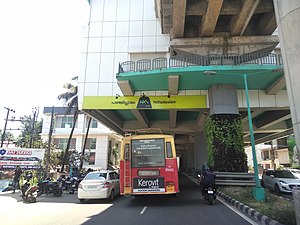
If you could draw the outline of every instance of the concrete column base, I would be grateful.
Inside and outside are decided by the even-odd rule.
[[[292,193],[294,204],[295,213],[297,225],[300,225],[300,211],[298,210],[300,207],[300,188],[293,188]]]

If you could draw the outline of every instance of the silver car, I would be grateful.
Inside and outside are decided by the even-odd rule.
[[[119,175],[114,171],[107,170],[103,170],[101,171],[91,172],[87,174],[83,180],[80,183],[78,187],[78,198],[80,202],[84,202],[85,200],[92,199],[107,199],[111,201],[114,200],[115,196],[120,194],[120,190]]]
[[[267,188],[272,191],[273,191],[278,194],[282,192],[289,193],[291,193],[293,188],[296,187],[300,187],[300,180],[295,177],[289,170],[265,170],[263,174],[261,183],[263,187]]]

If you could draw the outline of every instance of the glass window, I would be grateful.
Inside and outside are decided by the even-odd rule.
[[[94,119],[92,119],[91,124],[91,128],[97,128],[98,126],[98,121]]]
[[[74,119],[73,117],[63,117],[61,123],[61,128],[71,128],[73,127],[73,123]]]
[[[290,171],[284,170],[280,170],[275,172],[275,177],[280,178],[295,178],[295,177]]]
[[[171,143],[172,142],[167,142],[166,145],[167,158],[173,158],[172,150]]]
[[[66,150],[67,144],[69,139],[67,138],[56,138],[55,140],[54,138],[54,143],[56,146],[56,148],[64,150],[65,148]],[[70,148],[68,149],[75,149],[76,141],[75,137],[74,139],[73,137],[71,140]]]
[[[110,180],[114,180],[115,178],[115,174],[114,173],[110,173],[109,176],[110,176]]]
[[[129,160],[130,158],[130,149],[129,144],[126,144],[125,147],[125,157],[124,155],[125,160]]]
[[[142,140],[133,140],[131,141],[132,151],[132,167],[139,167],[137,168],[146,167],[152,167],[165,166],[164,144],[164,139],[146,139]]]
[[[84,179],[87,180],[104,179],[106,179],[107,175],[107,173],[88,173]]]
[[[88,164],[91,165],[95,165],[95,152],[91,152],[89,156]]]
[[[85,146],[86,149],[96,149],[96,138],[88,138]]]

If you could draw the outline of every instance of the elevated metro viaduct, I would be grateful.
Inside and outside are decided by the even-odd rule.
[[[277,36],[272,35],[277,27],[273,1],[246,0],[236,1],[223,0],[213,1],[174,0],[148,1],[135,5],[128,2],[121,5],[131,12],[120,20],[118,12],[126,14],[117,3],[91,1],[91,16],[87,38],[87,50],[84,54],[83,72],[79,75],[79,92],[81,107],[85,112],[122,135],[143,128],[159,128],[164,132],[174,134],[177,147],[186,167],[198,168],[207,160],[207,148],[203,128],[207,115],[227,113],[241,114],[243,118],[245,144],[249,143],[249,131],[247,120],[244,84],[242,76],[246,74],[248,78],[249,93],[256,143],[261,143],[293,134],[293,129],[285,79],[287,75],[283,69],[281,53],[271,54],[280,41]],[[114,47],[111,51],[102,43],[110,37],[105,31],[107,25],[112,25],[115,20]],[[142,97],[148,97],[150,101],[165,102],[151,109],[141,109],[135,103]],[[101,72],[105,67],[111,67],[117,75],[110,84]],[[95,63],[93,48],[97,39],[102,42],[100,53],[100,63]],[[128,31],[118,31],[118,24],[127,25],[124,21],[128,21]],[[128,36],[124,43],[127,50],[117,42],[122,39],[125,32]],[[153,36],[156,40],[150,44],[144,44]],[[138,8],[143,13],[135,16],[136,11],[131,8]],[[141,20],[142,32],[138,32],[139,18]],[[104,59],[110,52],[113,60]],[[102,33],[96,32],[96,27],[102,27]],[[156,23],[156,29],[151,28],[150,22]],[[116,14],[114,18],[110,15],[116,7]],[[97,84],[95,90],[90,89],[93,83]],[[149,13],[152,9],[149,4],[155,8],[155,13]],[[181,104],[167,106],[174,101]],[[139,37],[131,37],[132,32]],[[123,49],[122,56],[118,49]],[[117,67],[118,61],[123,63]],[[102,18],[97,14],[102,12]]]

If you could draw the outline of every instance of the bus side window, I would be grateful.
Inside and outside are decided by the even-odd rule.
[[[171,142],[166,142],[166,146],[167,158],[173,158],[172,147],[171,146]]]
[[[125,158],[124,156],[125,160],[129,160],[130,158],[130,154],[129,156],[130,152],[130,148],[129,144],[125,144]]]

